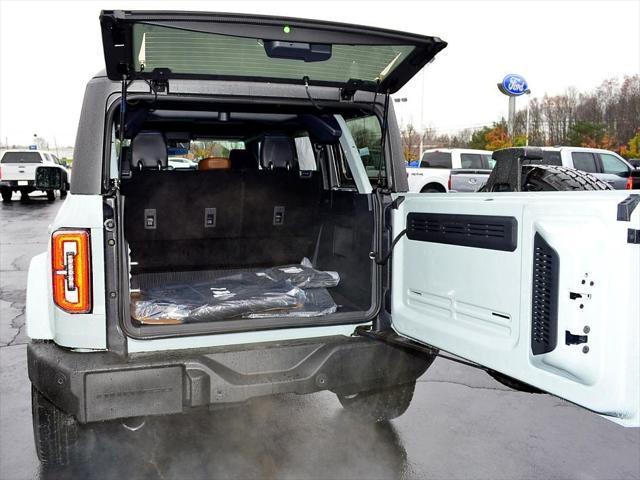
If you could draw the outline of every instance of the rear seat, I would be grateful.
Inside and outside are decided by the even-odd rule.
[[[133,259],[152,268],[160,268],[172,258],[179,258],[175,269],[184,269],[239,265],[271,265],[298,261],[305,255],[310,255],[319,230],[317,213],[320,201],[320,180],[317,174],[302,178],[299,173],[292,139],[285,136],[267,136],[262,140],[260,160],[263,170],[258,169],[257,159],[249,150],[231,150],[229,159],[232,169],[217,170],[159,171],[157,161],[153,170],[145,168],[134,170],[131,180],[123,181],[122,190],[126,197],[125,208],[125,227],[126,237],[131,246]],[[155,210],[155,228],[149,228],[147,216]],[[135,152],[137,141],[132,142],[132,160],[138,158]],[[167,151],[163,141],[155,147]],[[157,153],[148,164],[156,161]]]
[[[248,171],[245,176],[245,214],[242,228],[243,236],[252,237],[272,237],[303,236],[309,234],[309,228],[315,225],[320,192],[318,175],[302,178],[300,174],[295,156],[295,147],[291,137],[274,135],[264,137],[260,150],[260,158],[261,170]]]

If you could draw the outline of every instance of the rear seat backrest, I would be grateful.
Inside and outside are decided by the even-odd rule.
[[[233,170],[258,169],[258,163],[257,159],[254,154],[250,150],[244,149],[232,149],[229,153],[229,160],[231,163],[231,167]]]
[[[132,170],[145,170],[149,169],[156,170],[161,170],[166,169],[168,162],[168,158],[166,142],[163,135],[159,132],[147,132],[139,132],[133,139],[131,143],[131,166]]]
[[[270,170],[281,168],[288,170],[293,169],[295,162],[295,146],[293,141],[290,137],[283,135],[270,135],[263,138],[260,150],[260,161],[263,169]]]
[[[122,182],[122,190],[126,197],[125,208],[125,229],[134,260],[142,258],[161,269],[164,261],[163,255],[171,255],[172,249],[191,252],[194,264],[202,268],[197,259],[219,259],[219,263],[240,264],[244,263],[269,264],[298,261],[305,255],[311,255],[319,229],[318,215],[321,193],[319,172],[312,172],[311,178],[301,178],[296,163],[292,139],[266,137],[262,144],[263,150],[261,158],[273,166],[273,170],[258,170],[257,158],[252,155],[254,167],[249,169],[172,171],[133,171],[133,178]],[[147,210],[156,210],[156,227],[151,229],[145,227],[145,215]],[[215,225],[206,227],[207,211],[213,212]],[[160,242],[151,250],[149,242]]]
[[[260,160],[263,171],[245,171],[245,204],[242,228],[243,236],[252,237],[277,237],[313,235],[309,231],[316,228],[316,214],[319,205],[320,193],[319,177],[315,175],[301,179],[297,166],[294,143],[291,138],[283,135],[270,135],[263,138],[260,150]]]

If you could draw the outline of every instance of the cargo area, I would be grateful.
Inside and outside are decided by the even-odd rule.
[[[143,336],[146,332],[203,331],[207,325],[228,325],[232,331],[241,324],[243,329],[314,325],[362,321],[375,304],[375,263],[368,257],[374,246],[376,209],[374,195],[359,193],[339,141],[340,131],[333,122],[300,119],[300,115],[236,115],[229,114],[224,124],[216,112],[209,121],[200,114],[197,126],[185,124],[184,112],[150,113],[124,148],[120,160],[122,212],[128,275],[130,326]],[[375,161],[377,137],[357,137],[373,144],[363,151],[363,161]],[[357,120],[360,126],[370,125],[375,117]],[[181,127],[182,134],[171,133],[166,127]],[[381,174],[369,165],[367,171],[373,176]]]

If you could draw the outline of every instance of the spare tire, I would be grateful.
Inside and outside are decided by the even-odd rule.
[[[589,190],[612,190],[611,186],[593,175],[576,169],[561,166],[539,165],[523,165],[522,191],[566,191]]]

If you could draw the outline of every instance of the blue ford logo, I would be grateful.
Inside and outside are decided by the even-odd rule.
[[[505,76],[501,84],[501,89],[505,94],[515,96],[519,96],[525,94],[529,89],[527,81],[522,76],[515,74],[510,74]]]

